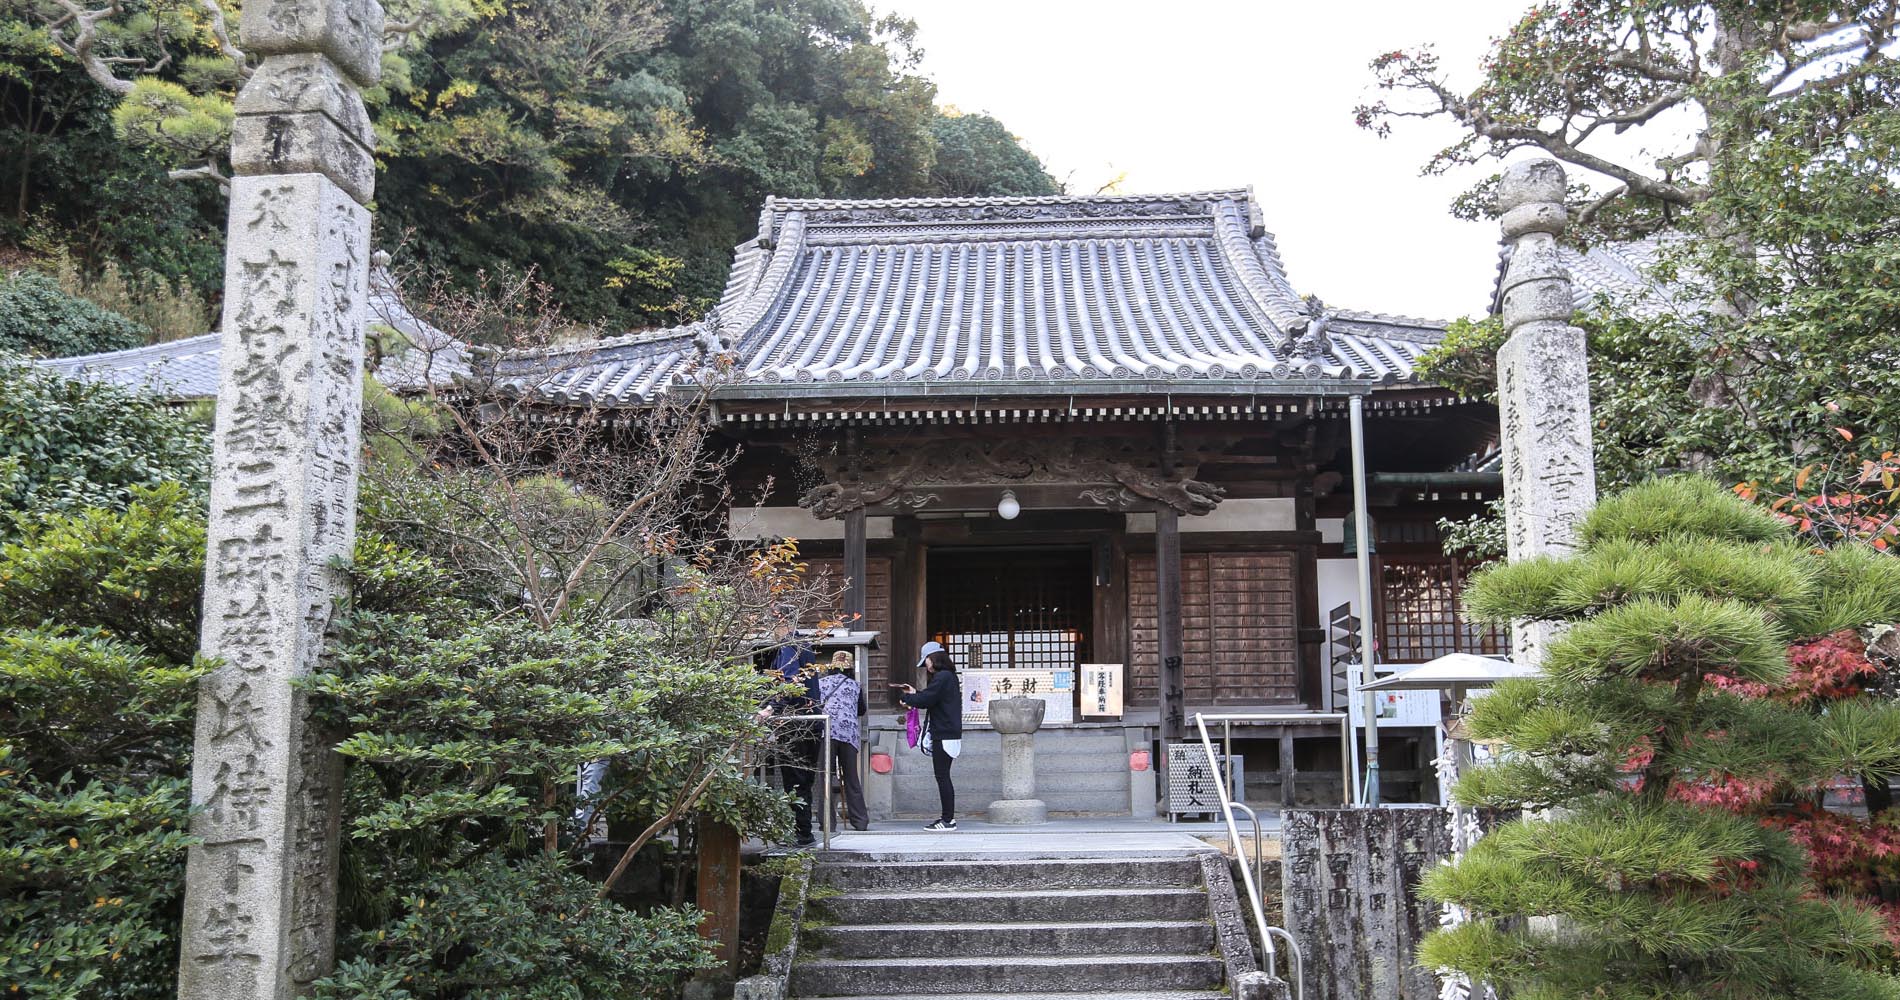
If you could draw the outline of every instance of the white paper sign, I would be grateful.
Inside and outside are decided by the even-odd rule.
[[[1371,692],[1375,699],[1378,724],[1381,728],[1437,727],[1442,719],[1440,691],[1435,690],[1393,690]],[[1351,725],[1356,728],[1364,726],[1366,693],[1359,690],[1356,681],[1349,702]],[[1387,668],[1375,665],[1374,669],[1377,676],[1384,677],[1396,672],[1397,667]],[[1357,676],[1359,668],[1350,664],[1347,669]]]
[[[1014,697],[1034,697],[1045,701],[1044,726],[1073,724],[1074,720],[1073,708],[1075,672],[1071,670],[967,670],[961,676],[965,725],[988,725],[988,704],[992,699]]]
[[[1100,718],[1119,719],[1124,715],[1123,700],[1123,664],[1082,664],[1080,668],[1082,679],[1080,692],[1081,714],[1084,718]]]

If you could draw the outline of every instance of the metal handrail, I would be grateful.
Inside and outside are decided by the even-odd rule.
[[[1295,973],[1295,1000],[1303,999],[1303,960],[1290,935],[1282,929],[1269,924],[1264,914],[1263,898],[1256,874],[1243,863],[1240,867],[1252,915],[1262,943],[1266,970],[1272,974],[1277,964],[1277,951],[1274,941],[1275,931],[1285,937],[1292,948],[1290,963]],[[1233,811],[1237,804],[1232,801],[1228,784],[1227,772],[1222,769],[1206,726],[1207,716],[1196,712],[1195,720],[1200,739],[1215,781],[1223,818],[1229,834],[1229,841],[1239,854],[1239,834]],[[1257,814],[1255,820],[1256,868],[1260,864]]]
[[[831,716],[824,714],[807,715],[771,716],[769,720],[776,723],[806,721],[820,721],[824,723],[820,752],[820,764],[818,772],[818,783],[822,784],[821,797],[823,810],[820,816],[823,849],[829,850],[832,831],[830,766],[831,762]]]

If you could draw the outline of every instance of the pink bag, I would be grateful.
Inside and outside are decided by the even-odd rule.
[[[919,709],[909,708],[906,715],[906,734],[907,746],[916,747],[919,742],[921,734],[921,725]]]

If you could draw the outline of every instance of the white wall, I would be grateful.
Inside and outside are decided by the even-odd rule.
[[[1358,603],[1356,559],[1319,559],[1317,563],[1317,571],[1320,623],[1323,627],[1332,610],[1342,604],[1353,605],[1353,614],[1359,615]]]
[[[1297,531],[1297,502],[1290,498],[1251,498],[1226,500],[1208,515],[1182,517],[1178,520],[1180,533],[1262,531]],[[1126,515],[1126,531],[1135,534],[1152,534],[1155,529],[1155,515],[1151,513],[1131,513]]]
[[[842,539],[844,535],[843,519],[818,519],[802,507],[733,508],[729,510],[729,537],[741,540],[754,540],[789,537],[804,540]],[[866,539],[886,539],[892,537],[892,519],[887,516],[868,516],[866,520]]]

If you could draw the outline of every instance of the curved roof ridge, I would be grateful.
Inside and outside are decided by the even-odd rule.
[[[1246,293],[1245,300],[1259,310],[1267,325],[1282,337],[1303,326],[1309,318],[1303,303],[1286,282],[1284,276],[1273,273],[1255,253],[1249,229],[1241,220],[1239,206],[1234,199],[1224,199],[1215,208],[1215,243],[1225,264],[1232,271],[1238,287]]]
[[[1328,302],[1328,308],[1336,310],[1339,318],[1355,321],[1387,323],[1397,325],[1443,330],[1449,325],[1450,321],[1426,317],[1356,309],[1336,306]]]
[[[801,198],[772,197],[768,202],[767,212],[789,212],[809,210],[957,207],[1122,203],[1180,200],[1215,202],[1223,200],[1243,200],[1251,197],[1251,190],[1245,187],[1181,192],[1099,195],[956,196],[873,199]]]
[[[803,211],[793,210],[787,213],[775,232],[761,233],[760,240],[770,240],[770,258],[760,270],[749,294],[733,303],[734,314],[727,316],[722,305],[720,318],[734,344],[744,343],[749,335],[773,312],[791,283],[790,279],[803,252],[805,228]]]
[[[221,333],[214,331],[197,335],[156,342],[119,350],[95,352],[90,354],[41,359],[34,359],[34,363],[47,368],[68,369],[84,367],[86,363],[102,359],[111,359],[116,362],[133,362],[149,356],[169,357],[190,352],[201,345],[215,344],[221,337]]]

